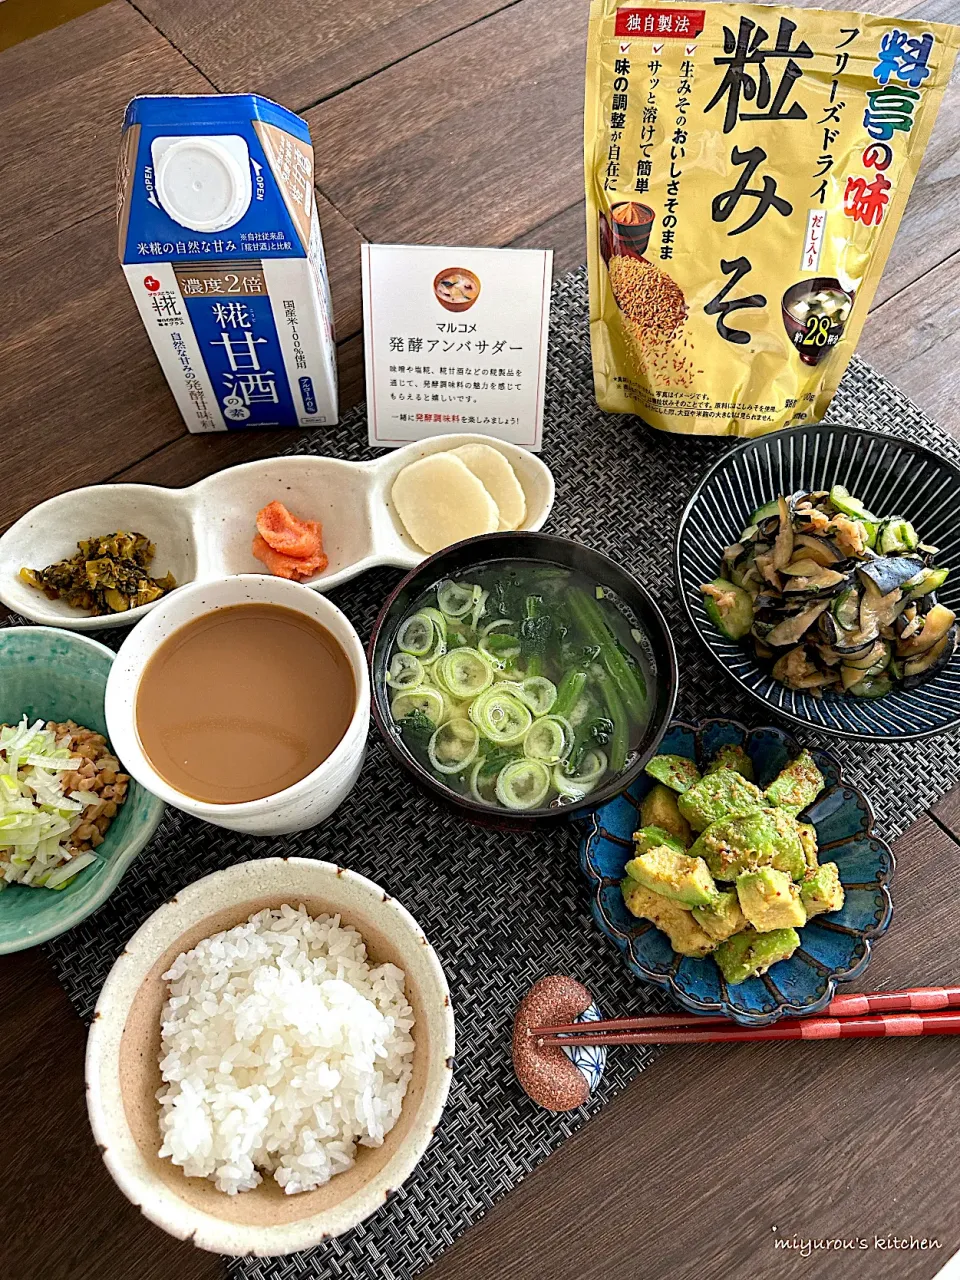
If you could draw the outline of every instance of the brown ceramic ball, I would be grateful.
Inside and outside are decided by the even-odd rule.
[[[515,1019],[512,1045],[514,1068],[519,1082],[530,1098],[546,1109],[558,1112],[573,1109],[587,1102],[590,1091],[586,1079],[560,1046],[541,1046],[529,1032],[531,1027],[567,1024],[574,1020],[592,1004],[592,994],[580,983],[566,975],[550,975],[537,981],[520,1003]]]

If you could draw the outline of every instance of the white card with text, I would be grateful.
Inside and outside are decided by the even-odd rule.
[[[361,251],[369,444],[387,448],[438,435],[462,432],[484,434],[539,452],[541,445],[553,251],[363,244]]]

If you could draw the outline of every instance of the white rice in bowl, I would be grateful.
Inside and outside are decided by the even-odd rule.
[[[211,1178],[219,1190],[231,1194],[254,1188],[269,1173],[287,1194],[315,1189],[354,1164],[357,1145],[378,1147],[397,1121],[412,1070],[414,1014],[404,995],[405,974],[397,965],[370,963],[361,934],[335,916],[310,917],[304,906],[256,913],[245,923],[201,941],[194,949],[179,956],[165,976],[171,991],[162,1013],[160,1116],[161,1157],[168,1157],[189,1176]]]

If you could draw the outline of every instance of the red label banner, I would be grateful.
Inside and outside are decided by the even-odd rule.
[[[622,8],[616,13],[615,35],[622,37],[661,39],[691,39],[703,32],[705,21],[705,9]]]

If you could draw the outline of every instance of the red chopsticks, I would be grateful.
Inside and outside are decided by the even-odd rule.
[[[684,1013],[613,1019],[531,1028],[527,1034],[541,1045],[594,1045],[696,1043],[804,1039],[829,1039],[960,1034],[960,986],[858,994],[837,995],[820,1015],[785,1019],[766,1027],[738,1026],[726,1018]]]

